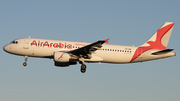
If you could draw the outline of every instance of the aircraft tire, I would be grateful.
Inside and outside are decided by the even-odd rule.
[[[23,66],[27,66],[27,63],[25,62],[24,61]]]
[[[83,64],[81,65],[81,69],[82,69],[86,70],[86,66],[87,65]]]
[[[86,72],[86,66],[87,65],[83,64],[81,66],[81,72],[84,73]]]
[[[87,71],[85,69],[81,69],[81,72],[84,73]]]

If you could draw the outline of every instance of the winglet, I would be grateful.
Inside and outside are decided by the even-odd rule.
[[[107,42],[105,43],[108,43],[108,41],[110,38],[107,39],[103,41]]]

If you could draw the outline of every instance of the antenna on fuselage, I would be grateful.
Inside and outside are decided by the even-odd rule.
[[[27,37],[30,38],[32,36]]]

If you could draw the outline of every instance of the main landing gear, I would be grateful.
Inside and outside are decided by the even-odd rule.
[[[83,64],[81,66],[81,70],[79,70],[83,73],[87,72],[86,71],[86,65],[84,63],[84,58],[80,58],[79,61],[80,64]]]
[[[27,66],[27,62],[26,64],[28,57],[29,56],[25,56],[25,63],[24,61],[23,66]]]
[[[84,73],[86,72],[86,66],[87,65],[83,64],[81,66],[81,72]]]

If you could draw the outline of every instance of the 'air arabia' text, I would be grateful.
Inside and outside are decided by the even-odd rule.
[[[32,47],[32,45],[44,47],[46,46],[49,47],[59,48],[63,48],[72,49],[72,45],[71,44],[63,43],[65,44],[59,43],[49,43],[48,41],[42,42],[38,41],[38,44],[36,41],[35,39],[31,44]]]

